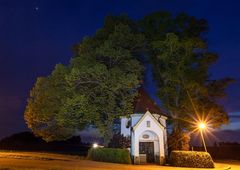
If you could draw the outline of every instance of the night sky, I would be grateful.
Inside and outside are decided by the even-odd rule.
[[[224,102],[225,107],[231,116],[231,124],[223,128],[227,134],[232,135],[240,132],[240,100],[240,9],[240,1],[236,0],[227,1],[213,0],[109,0],[89,0],[85,1],[77,0],[9,0],[0,0],[0,59],[1,63],[0,70],[0,138],[22,131],[27,130],[23,117],[23,113],[28,95],[38,76],[45,76],[49,74],[57,63],[67,64],[72,55],[71,49],[73,45],[81,40],[84,36],[93,34],[97,29],[102,27],[105,15],[127,14],[134,19],[139,19],[148,14],[161,10],[169,11],[174,14],[185,12],[198,18],[205,18],[209,23],[208,41],[210,50],[218,53],[220,57],[219,61],[211,69],[212,78],[220,78],[226,76],[230,76],[236,79],[236,83],[230,86],[227,90],[229,97]],[[153,83],[150,76],[151,72],[149,66],[146,72],[145,86],[148,92],[153,96],[154,90]]]

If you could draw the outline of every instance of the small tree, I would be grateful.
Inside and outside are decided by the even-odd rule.
[[[119,133],[117,133],[113,135],[113,137],[110,142],[109,145],[110,148],[129,148],[130,146],[130,137],[126,137]]]
[[[183,131],[178,131],[176,130],[174,131],[169,135],[168,140],[168,148],[169,153],[174,150],[185,150],[185,151],[189,150],[189,147],[190,137],[188,133]]]

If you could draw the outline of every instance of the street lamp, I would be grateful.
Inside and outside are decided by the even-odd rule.
[[[205,123],[200,123],[199,126],[200,129],[205,129],[206,127]]]
[[[207,150],[204,138],[203,134],[203,130],[206,128],[206,124],[202,122],[201,121],[198,125],[198,129],[199,128],[202,140],[204,147],[206,153],[207,151]]]

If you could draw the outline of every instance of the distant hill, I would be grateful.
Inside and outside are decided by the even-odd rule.
[[[39,137],[34,136],[34,134],[30,132],[23,132],[15,134],[14,134],[1,140],[0,141],[0,149],[3,150],[14,150],[35,151],[50,152],[67,153],[72,154],[85,155],[90,146],[81,142],[81,137],[79,136],[75,136],[67,140],[63,141],[46,142]]]

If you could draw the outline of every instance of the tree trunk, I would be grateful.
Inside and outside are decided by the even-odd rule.
[[[113,126],[112,122],[110,123],[108,123],[104,134],[104,147],[108,147],[109,144],[113,136],[113,128],[112,124]]]

